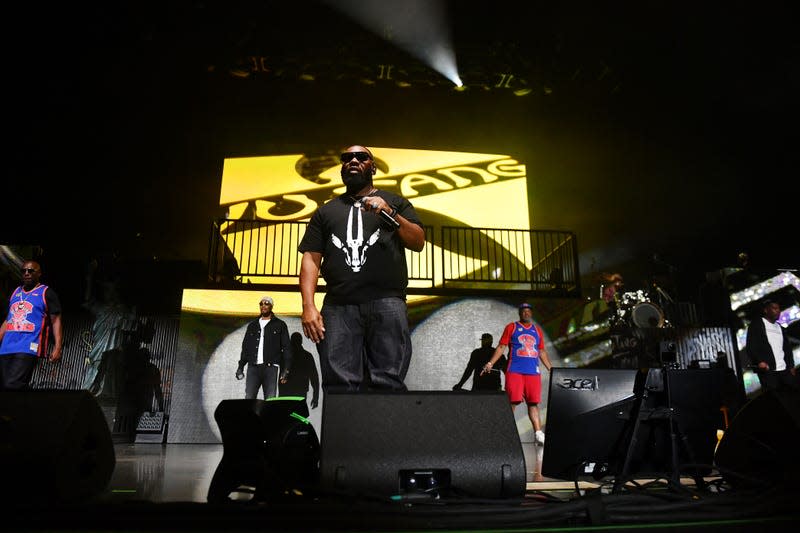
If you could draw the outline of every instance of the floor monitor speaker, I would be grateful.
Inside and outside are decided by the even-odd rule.
[[[525,462],[517,428],[507,396],[501,392],[442,392],[328,393],[324,399],[321,447],[321,485],[323,490],[369,495],[395,499],[458,496],[489,498],[507,498],[523,496],[526,486]]]
[[[115,455],[110,430],[100,407],[92,394],[83,390],[0,391],[0,469],[3,473],[0,479],[0,500],[30,502],[36,499],[58,502],[74,502],[86,500],[101,493],[107,487],[115,466]]]
[[[319,471],[319,441],[316,433],[308,418],[308,408],[304,397],[277,397],[266,400],[250,399],[222,400],[215,411],[215,418],[219,426],[223,442],[223,456],[215,472],[210,485],[207,500],[212,503],[231,501],[230,494],[237,492],[252,492],[257,501],[272,500],[293,494],[307,495],[317,487]]]
[[[733,485],[742,486],[758,486],[764,483],[775,484],[795,485],[800,477],[800,463],[795,459],[797,444],[800,440],[800,392],[792,389],[786,389],[779,392],[764,392],[744,405],[731,422],[719,444],[715,457],[716,463],[725,479]]]

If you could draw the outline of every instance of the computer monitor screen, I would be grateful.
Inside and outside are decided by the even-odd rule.
[[[592,477],[596,479],[619,473],[627,451],[628,428],[631,423],[631,413],[636,404],[635,386],[638,369],[553,368],[550,382],[546,431],[547,439],[543,455],[542,474],[547,477],[568,480]]]

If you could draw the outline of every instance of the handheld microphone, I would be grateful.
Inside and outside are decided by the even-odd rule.
[[[386,222],[396,229],[400,227],[400,223],[390,214],[383,210],[379,210],[379,216]]]
[[[378,215],[394,229],[400,228],[400,223],[389,213],[383,210],[379,210]],[[361,209],[363,204],[361,199],[357,199],[354,203],[354,207]]]

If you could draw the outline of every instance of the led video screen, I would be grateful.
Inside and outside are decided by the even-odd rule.
[[[422,261],[417,261],[418,275],[409,276],[412,287],[417,277],[430,278],[427,286],[441,286],[443,276],[468,279],[475,271],[491,271],[496,278],[501,272],[517,271],[529,276],[536,260],[529,234],[525,233],[530,227],[526,166],[512,155],[377,147],[373,151],[377,171],[373,181],[376,188],[402,195],[411,201],[423,222],[430,230]],[[308,221],[316,208],[345,192],[340,176],[339,149],[326,148],[292,154],[229,158],[224,163],[219,203],[226,216],[219,224],[220,253],[236,280],[242,283],[263,283],[266,276],[270,283],[295,284],[300,257],[295,250]],[[457,237],[438,238],[442,227],[481,228],[478,238],[471,236],[467,242],[450,242]],[[517,232],[500,235],[494,230],[512,228]],[[442,248],[446,248],[449,254],[443,259]]]

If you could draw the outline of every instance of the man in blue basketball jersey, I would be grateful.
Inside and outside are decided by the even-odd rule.
[[[482,374],[487,374],[502,356],[505,349],[509,348],[509,354],[506,373],[506,391],[513,409],[523,401],[527,404],[529,417],[534,428],[534,443],[544,445],[544,435],[540,421],[538,406],[541,400],[541,375],[540,362],[549,372],[552,366],[545,348],[544,336],[540,327],[533,322],[532,306],[526,302],[519,306],[519,321],[507,325],[491,359],[483,367]]]
[[[34,261],[25,261],[22,266],[22,285],[15,289],[10,298],[7,317],[0,327],[0,390],[20,390],[28,388],[37,359],[47,357],[51,334],[54,342],[48,360],[54,363],[61,358],[62,344],[61,304],[54,290],[38,282],[42,273],[40,265]]]

